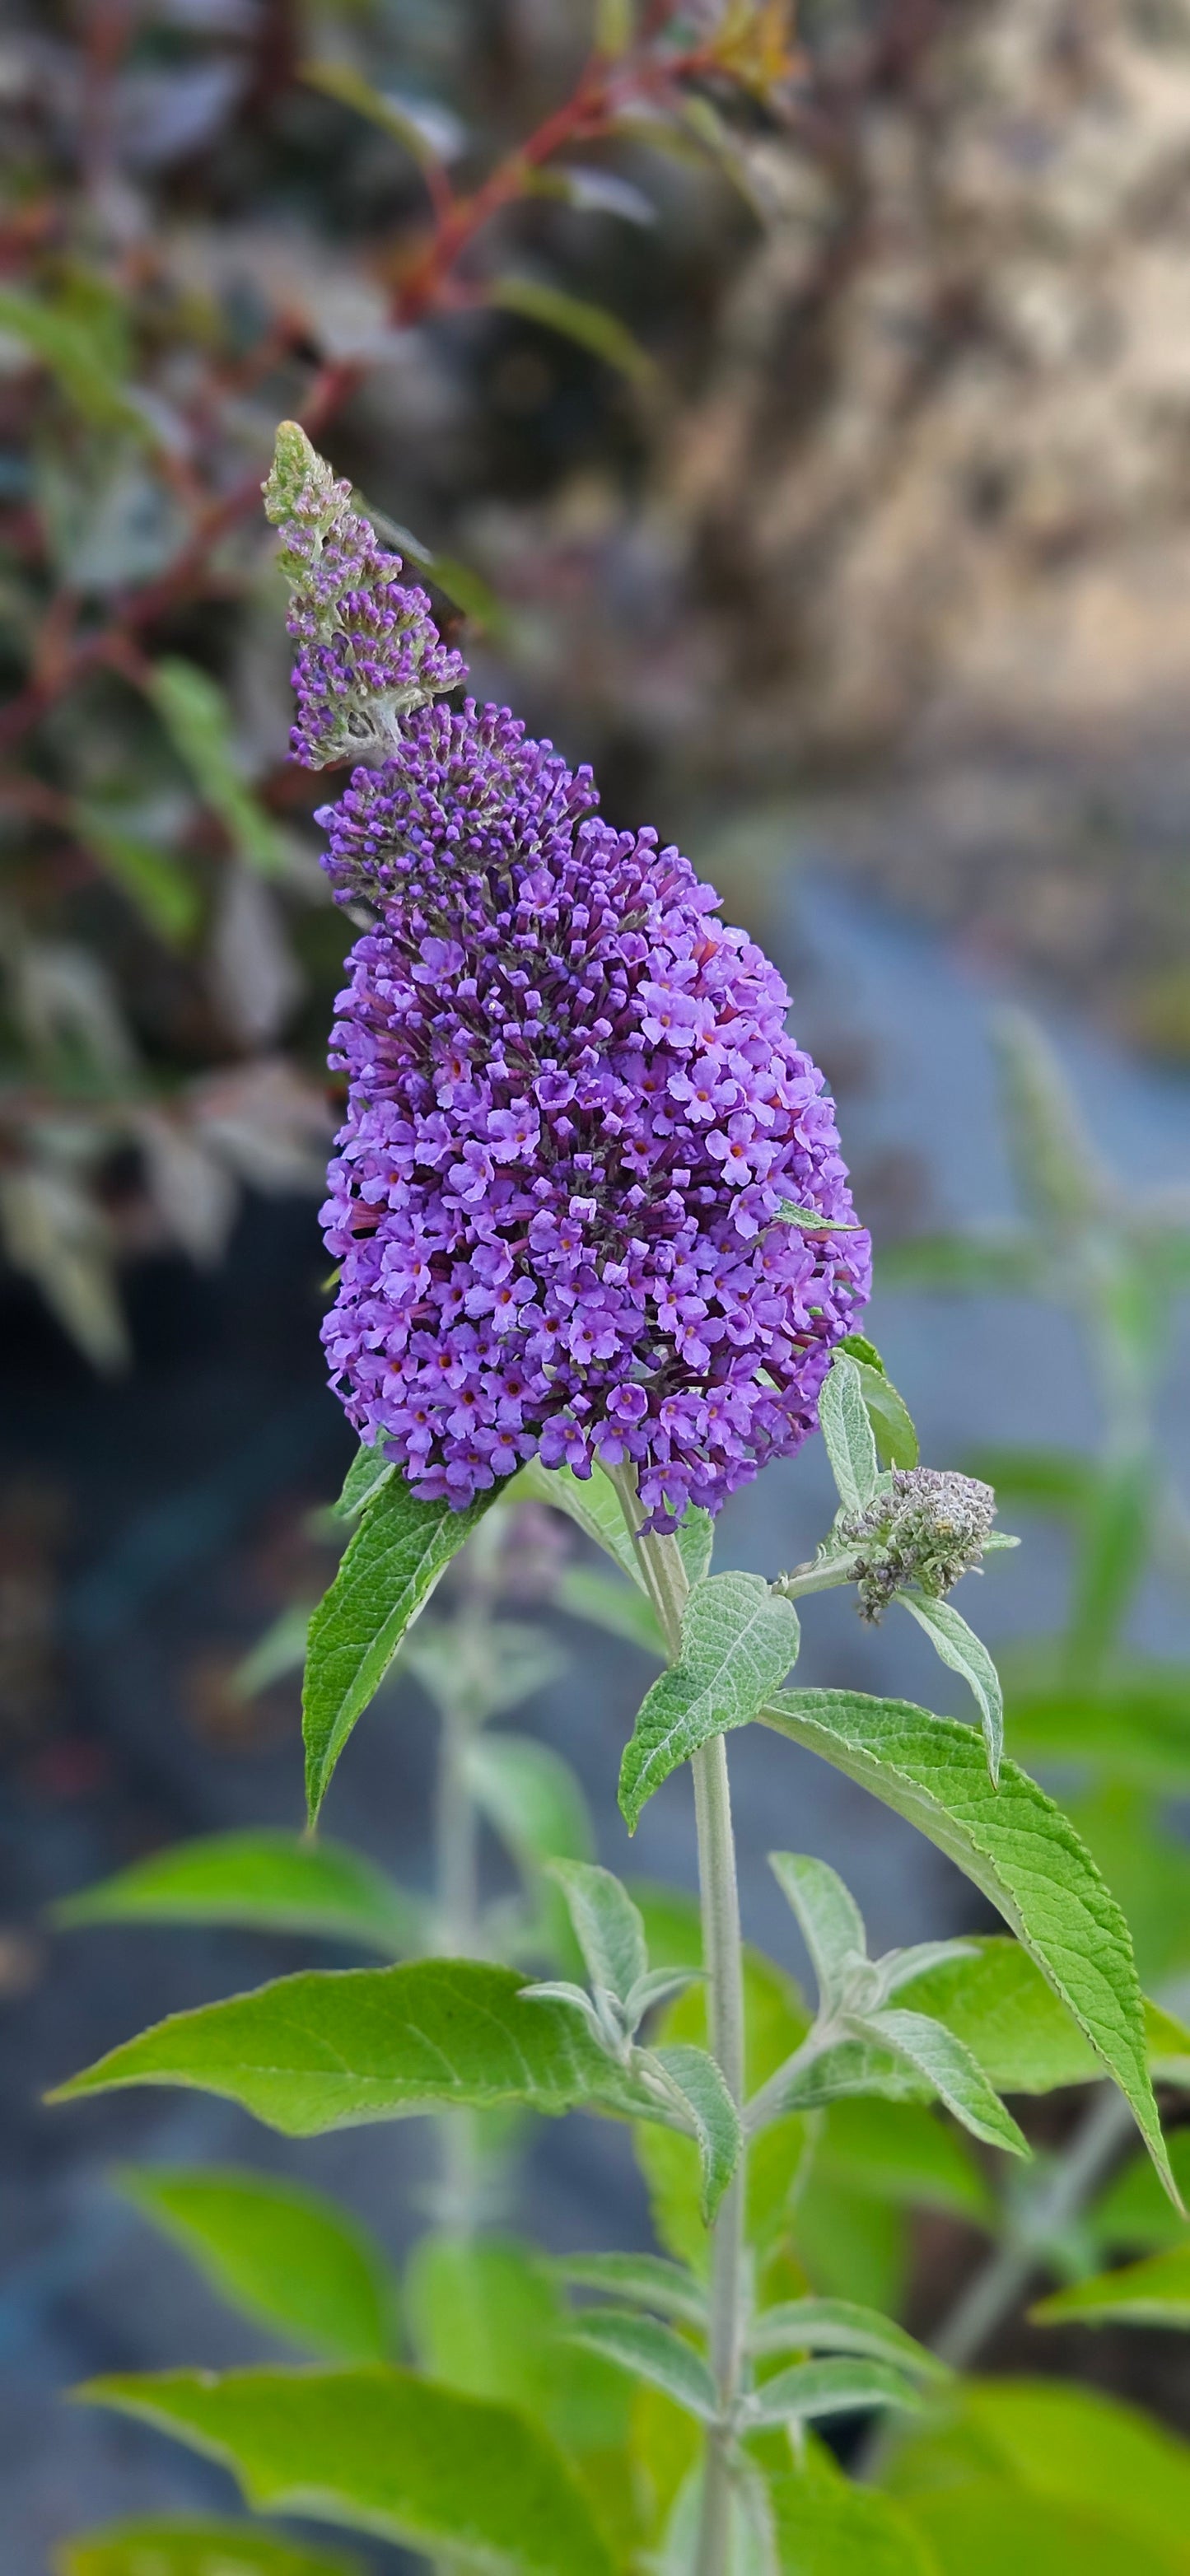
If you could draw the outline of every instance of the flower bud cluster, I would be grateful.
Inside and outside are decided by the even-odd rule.
[[[266,513],[282,530],[281,566],[294,588],[287,629],[299,647],[292,676],[299,716],[290,736],[294,756],[311,769],[348,758],[385,757],[409,711],[458,686],[466,673],[460,654],[443,646],[432,619],[428,595],[402,583],[403,559],[380,548],[369,522],[353,508],[350,485],[336,480],[295,424],[285,423],[278,434],[276,459],[264,493]]]
[[[933,1599],[945,1596],[964,1574],[978,1567],[995,1518],[996,1500],[991,1486],[956,1472],[916,1468],[892,1472],[891,1486],[860,1511],[837,1520],[833,1544],[857,1550],[853,1571],[862,1617],[875,1623],[897,1592],[912,1586]]]

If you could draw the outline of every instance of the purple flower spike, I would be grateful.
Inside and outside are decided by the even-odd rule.
[[[821,1234],[780,1214],[787,1205],[848,1226],[853,1212],[831,1104],[817,1070],[784,1030],[790,997],[776,969],[745,933],[721,924],[713,891],[651,831],[617,833],[598,818],[595,786],[500,708],[427,704],[428,687],[395,730],[387,688],[371,708],[388,753],[376,770],[357,768],[339,803],[322,811],[338,898],[370,903],[377,917],[352,950],[330,1057],[350,1087],[322,1221],[342,1277],[323,1331],[335,1387],[365,1440],[384,1432],[415,1488],[461,1508],[534,1453],[548,1466],[634,1463],[649,1524],[670,1529],[691,1500],[715,1510],[771,1456],[793,1454],[812,1428],[831,1349],[855,1321],[870,1291],[870,1241],[863,1231]],[[327,730],[320,706],[303,710],[302,736],[321,743]]]

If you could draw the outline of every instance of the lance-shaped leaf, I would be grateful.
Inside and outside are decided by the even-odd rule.
[[[575,2320],[570,2331],[573,2339],[613,2361],[634,2376],[660,2388],[682,2408],[705,2421],[712,2421],[717,2411],[716,2390],[708,2366],[692,2345],[665,2325],[648,2316],[609,2308],[591,2310]]]
[[[198,2171],[125,2167],[117,2177],[119,2188],[136,2208],[187,2253],[221,2295],[244,2313],[326,2361],[367,2362],[388,2359],[395,2349],[396,2283],[380,2249],[360,2225],[324,2196],[291,2182],[245,2170],[212,2168]]]
[[[495,280],[488,290],[489,302],[566,336],[639,385],[652,385],[658,376],[654,360],[619,318],[604,308],[540,280],[509,274]]]
[[[942,2024],[921,2013],[894,2007],[866,2015],[863,2029],[921,2074],[947,2108],[976,2136],[1007,2151],[1026,2156],[1031,2152],[1022,2132],[993,2089],[970,2049]]]
[[[771,1852],[769,1864],[798,1921],[812,1962],[822,2002],[831,2007],[842,1999],[857,1961],[866,1958],[867,1942],[863,1916],[841,1877],[826,1863],[812,1856]]]
[[[873,2038],[861,2035],[861,2024],[854,2024],[856,2035],[795,2055],[747,2106],[746,2116],[749,2133],[763,2132],[771,2121],[793,2110],[806,2111],[854,2096],[877,2095],[891,2100],[923,2102],[931,2098],[932,2088],[918,2069]]]
[[[687,2267],[658,2256],[614,2253],[561,2256],[554,2267],[559,2277],[572,2286],[601,2291],[611,2298],[672,2320],[705,2330],[708,2322],[708,2305],[705,2287]]]
[[[747,2401],[746,2418],[750,2428],[817,2420],[832,2416],[877,2408],[919,2409],[922,2400],[905,2373],[879,2360],[851,2357],[792,2365],[764,2382]]]
[[[836,1351],[820,1394],[819,1421],[843,1511],[850,1513],[860,1512],[878,1491],[880,1468],[874,1434],[866,1406],[858,1365],[845,1352]]]
[[[854,1361],[859,1371],[861,1389],[882,1466],[909,1469],[919,1464],[919,1444],[913,1420],[903,1399],[889,1377],[880,1353],[867,1337],[857,1333],[845,1336],[839,1349]]]
[[[982,1746],[968,1728],[903,1702],[840,1691],[788,1692],[764,1710],[764,1722],[818,1753],[915,1824],[984,1891],[1025,1945],[1124,2093],[1170,2195],[1177,2201],[1148,2071],[1144,2010],[1124,1916],[1073,1828],[1045,1793],[1012,1763],[1005,1762],[998,1791],[990,1784]]]
[[[611,2576],[611,2564],[581,2492],[551,2442],[514,2409],[464,2396],[391,2366],[329,2373],[246,2370],[223,2374],[179,2372],[98,2379],[76,2393],[88,2402],[108,2405],[183,2440],[234,2472],[253,2507],[334,2522],[499,2576]]]
[[[684,1611],[681,1659],[656,1681],[639,1710],[633,1737],[625,1750],[620,1777],[619,1804],[632,1831],[648,1798],[668,1775],[712,1737],[751,1720],[797,1658],[800,1630],[794,1605],[774,1595],[759,1576],[731,1572],[705,1580],[691,1592]]]
[[[380,1869],[349,1848],[331,1841],[313,1842],[275,1829],[208,1835],[150,1855],[104,1881],[62,1900],[53,1910],[53,1920],[68,1927],[107,1922],[145,1922],[236,1925],[267,1932],[303,1933],[344,1940],[393,1954],[418,1945],[420,1910]]]
[[[395,1459],[388,1456],[385,1439],[381,1436],[372,1444],[361,1443],[348,1470],[339,1497],[331,1508],[335,1518],[354,1520],[383,1486],[398,1473]]]
[[[381,1684],[408,1629],[429,1598],[438,1579],[479,1521],[492,1498],[487,1494],[463,1511],[420,1499],[402,1477],[395,1476],[374,1493],[350,1541],[335,1579],[311,1619],[303,1702],[307,1800],[312,1822],[317,1816],[338,1759],[358,1719]]]
[[[1030,2320],[1042,2324],[1084,2323],[1090,2325],[1122,2323],[1190,2330],[1190,2244],[1182,2244],[1117,2270],[1073,2283],[1037,2303],[1029,2310]]]
[[[359,2561],[278,2538],[245,2523],[177,2522],[134,2521],[75,2536],[60,2546],[53,2560],[54,2576],[361,2576]]]
[[[948,2377],[946,2366],[895,2323],[876,2310],[845,2299],[810,2297],[775,2304],[760,2311],[748,2335],[747,2346],[752,2356],[772,2355],[791,2350],[835,2352],[882,2360],[914,2377],[937,2380]]]
[[[997,1784],[1003,1752],[1004,1722],[1003,1699],[998,1671],[988,1649],[950,1602],[904,1591],[895,1596],[926,1633],[943,1663],[960,1675],[967,1684],[979,1708],[991,1780]]]
[[[581,1782],[562,1756],[536,1739],[502,1731],[475,1736],[466,1749],[465,1766],[469,1788],[490,1824],[524,1869],[552,1859],[586,1860],[594,1840]]]
[[[549,1863],[549,1874],[562,1891],[593,1988],[604,1988],[623,2003],[648,1970],[648,1957],[643,1918],[622,1883],[610,1872],[595,1864],[558,1859]]]
[[[487,1963],[430,1958],[388,1969],[300,1973],[238,1997],[175,2015],[115,2050],[59,2088],[54,2101],[146,2082],[204,2090],[235,2101],[286,2135],[304,2135],[458,2105],[479,2108],[522,2102],[542,2113],[558,2113],[616,2090],[616,2074],[575,2013],[556,2003],[524,2000],[516,1973]]]
[[[742,2141],[740,2118],[717,2062],[706,2050],[682,2042],[653,2051],[655,2059],[679,2094],[690,2121],[699,2150],[702,2179],[702,2214],[709,2227],[738,2162]]]
[[[160,661],[146,677],[145,688],[204,802],[218,815],[236,852],[250,868],[266,876],[284,873],[287,863],[284,841],[275,823],[240,774],[228,749],[234,735],[234,712],[222,688],[202,667],[180,657]]]
[[[961,1959],[935,1962],[900,1989],[902,2000],[939,2021],[964,2041],[999,2091],[1038,2093],[1093,2080],[1102,2070],[1096,2053],[1022,1944],[1001,1936],[970,1936]],[[1183,2080],[1188,2036],[1163,2008],[1146,1999],[1143,2012],[1149,2068],[1155,2080]]]

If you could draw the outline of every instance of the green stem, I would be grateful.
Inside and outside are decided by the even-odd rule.
[[[738,2108],[744,2098],[744,2006],[742,1941],[726,1747],[721,1734],[700,1748],[692,1758],[711,2049]],[[713,2223],[710,2355],[719,2398],[719,2418],[708,2434],[697,2549],[692,2576],[726,2576],[729,2558],[733,2485],[733,2417],[739,2389],[744,2323],[745,2253],[745,2164],[743,2155]],[[673,1661],[681,1652],[682,1611],[690,1587],[675,1537],[639,1533],[641,1511],[632,1470],[625,1465],[613,1475],[644,1581]]]
[[[440,1717],[435,1829],[436,1947],[440,1955],[469,1958],[481,1956],[482,1940],[479,1894],[479,1816],[468,1773],[468,1752],[476,1724],[468,1678],[483,1661],[484,1604],[469,1591],[454,1622],[457,1662],[461,1685],[455,1696],[440,1703]],[[461,2108],[447,2112],[439,2121],[440,2169],[435,2198],[439,2224],[460,2235],[472,2235],[479,2222],[483,2193],[475,2115]]]

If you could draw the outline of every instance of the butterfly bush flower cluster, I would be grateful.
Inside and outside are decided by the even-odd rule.
[[[832,1106],[817,1069],[786,1033],[789,993],[760,948],[717,918],[717,899],[677,850],[603,822],[589,769],[574,770],[501,708],[434,703],[459,677],[423,605],[297,432],[286,430],[268,494],[295,587],[297,757],[322,762],[329,742],[383,735],[380,766],[356,768],[340,801],[319,814],[330,840],[326,864],[340,899],[375,915],[351,953],[331,1054],[349,1089],[322,1222],[341,1276],[324,1332],[334,1385],[364,1439],[385,1438],[419,1493],[462,1507],[536,1453],[548,1467],[634,1464],[650,1525],[671,1528],[691,1500],[715,1510],[772,1455],[793,1453],[812,1427],[830,1354],[869,1292],[870,1240],[854,1223]]]

